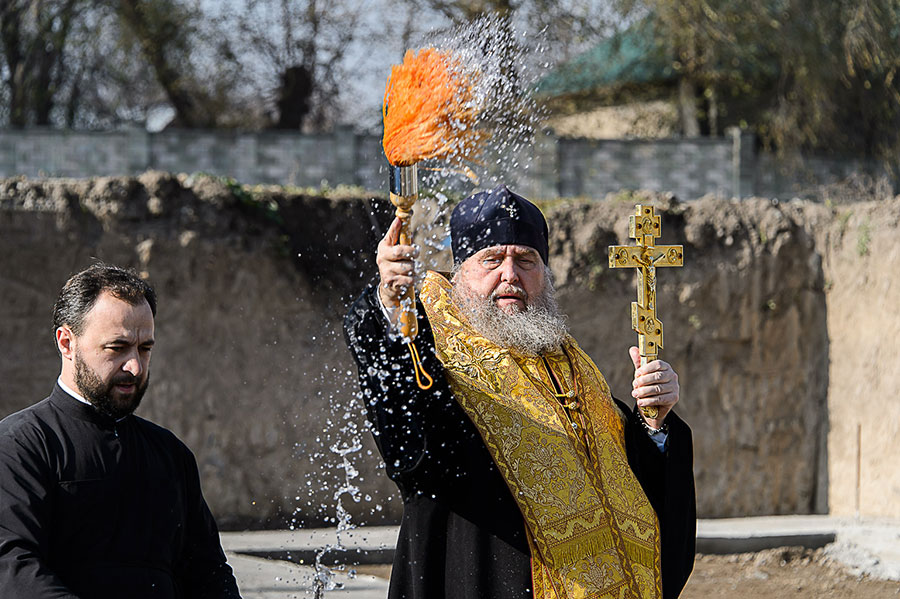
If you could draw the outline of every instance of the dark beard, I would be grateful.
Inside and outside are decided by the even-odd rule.
[[[467,321],[478,334],[499,346],[516,350],[529,355],[538,355],[555,350],[560,347],[568,335],[565,316],[560,313],[555,298],[555,292],[550,274],[546,270],[544,290],[539,296],[528,298],[525,310],[512,313],[504,311],[496,304],[495,297],[478,297],[463,281],[454,281],[452,292],[453,300],[461,309]]]
[[[80,355],[76,352],[74,361],[75,365],[75,382],[79,392],[87,400],[100,412],[117,420],[129,415],[137,409],[149,383],[149,372],[142,382],[128,373],[117,374],[108,384],[104,384],[98,375],[93,371],[80,359]],[[136,391],[130,396],[116,398],[113,393],[113,387],[118,384],[130,384],[137,383]]]

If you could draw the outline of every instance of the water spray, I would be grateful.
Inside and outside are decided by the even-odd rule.
[[[521,150],[524,141],[535,129],[534,120],[542,114],[528,98],[519,98],[495,49],[515,44],[512,37],[502,37],[503,29],[491,18],[482,18],[452,33],[448,39],[432,39],[433,47],[406,52],[402,64],[393,66],[385,88],[383,107],[384,131],[383,146],[390,168],[390,198],[402,225],[398,243],[411,245],[410,219],[419,196],[419,174],[430,184],[436,183],[421,172],[463,174],[470,179],[477,179],[469,167],[490,166],[488,155],[495,155],[497,165],[504,156],[504,163]],[[328,544],[317,552],[312,589],[315,599],[323,599],[327,592],[341,588],[332,570],[323,563],[327,554],[342,550],[341,534],[354,528],[344,501],[359,502],[358,473],[351,461],[362,449],[358,431],[354,431],[349,441],[329,444],[330,454],[339,458],[343,476],[333,495],[336,505],[337,544]],[[408,345],[413,359],[417,384],[424,389],[431,387],[432,379],[422,368],[414,341],[418,333],[414,290],[411,285],[402,300],[398,328]],[[501,114],[508,124],[501,128],[487,126]],[[527,80],[518,71],[519,83],[527,87]],[[495,134],[492,138],[486,131],[490,128]],[[440,161],[439,166],[425,161]]]

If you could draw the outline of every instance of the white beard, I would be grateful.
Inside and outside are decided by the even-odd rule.
[[[525,310],[521,311],[507,312],[500,308],[493,297],[482,297],[473,292],[461,277],[454,277],[452,295],[454,301],[461,309],[464,316],[475,332],[501,347],[513,349],[528,355],[539,355],[559,348],[568,335],[565,316],[560,314],[549,269],[545,269],[545,283],[543,293],[534,297],[528,297]]]

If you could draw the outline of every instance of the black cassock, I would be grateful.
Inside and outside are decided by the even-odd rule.
[[[49,398],[0,421],[0,596],[4,599],[58,598],[109,599],[239,598],[237,586],[220,544],[217,527],[202,496],[196,462],[189,449],[170,432],[133,414],[117,422],[55,387]]]
[[[419,332],[416,342],[423,365],[434,378],[434,386],[425,392],[416,386],[407,345],[390,338],[377,295],[377,287],[372,284],[352,306],[344,321],[346,340],[357,362],[364,403],[389,477],[399,486],[404,508],[390,584],[389,599],[523,599],[532,598],[530,555],[523,516],[477,431],[453,397],[434,352],[434,338],[423,309],[419,303]],[[661,452],[643,429],[638,413],[617,400],[618,406],[629,416],[625,431],[628,461],[660,519],[662,540],[661,555],[664,598],[677,598],[693,567],[696,526],[695,499],[692,466],[692,439],[689,427],[672,412],[667,418],[669,432],[666,452]]]

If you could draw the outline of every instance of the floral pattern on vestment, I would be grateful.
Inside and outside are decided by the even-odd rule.
[[[541,357],[525,355],[496,345],[472,331],[451,298],[451,283],[439,273],[428,272],[420,295],[434,333],[436,353],[444,368],[455,397],[474,423],[524,515],[531,550],[535,599],[661,598],[659,527],[655,513],[628,464],[624,439],[624,417],[616,406],[601,372],[570,336],[559,351]],[[551,369],[558,382],[577,389],[578,408],[566,409],[555,395]]]

